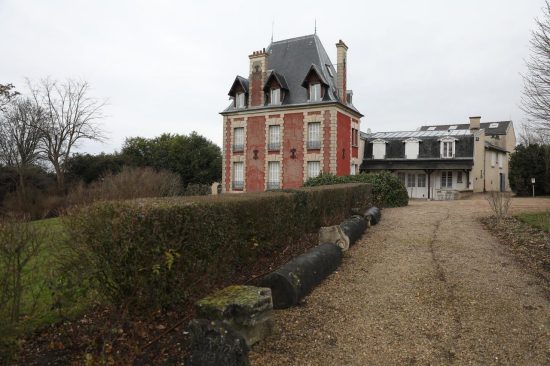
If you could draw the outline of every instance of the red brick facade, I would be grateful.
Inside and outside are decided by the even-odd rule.
[[[346,98],[346,63],[347,47],[341,40],[337,45],[339,75],[335,70],[317,36],[313,35],[272,43],[267,50],[253,52],[249,57],[250,65],[248,78],[237,76],[229,93],[234,102],[222,114],[224,118],[223,159],[223,192],[255,192],[279,188],[288,189],[301,187],[307,178],[322,173],[345,175],[355,172],[360,164],[357,147],[352,146],[352,131],[359,131],[361,115]],[[236,103],[237,97],[244,97],[245,103]],[[271,100],[272,95],[279,100]],[[300,60],[300,65],[293,60]]]

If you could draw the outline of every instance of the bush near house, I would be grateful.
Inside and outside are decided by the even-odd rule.
[[[284,192],[273,192],[215,196],[144,199],[120,202],[99,202],[71,213],[66,219],[66,226],[71,247],[80,257],[81,270],[87,271],[98,292],[117,305],[124,305],[136,310],[154,307],[168,307],[192,297],[211,285],[233,276],[259,258],[271,255],[317,231],[320,226],[336,224],[349,215],[351,208],[369,204],[371,197],[371,186],[366,184],[347,184],[335,186],[308,188]]]
[[[363,173],[358,175],[342,176],[338,176],[331,174],[322,174],[317,177],[308,179],[303,186],[310,187],[322,185],[326,185],[350,183],[369,183],[372,187],[372,202],[375,206],[382,207],[399,207],[408,205],[408,194],[404,186],[396,176],[388,172],[382,172],[380,173]]]

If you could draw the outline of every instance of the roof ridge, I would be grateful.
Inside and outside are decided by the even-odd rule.
[[[280,40],[271,42],[270,44],[287,43],[292,41],[296,41],[306,39],[311,37],[316,38],[318,38],[316,34],[309,34],[311,35],[307,35],[295,37],[287,39]]]

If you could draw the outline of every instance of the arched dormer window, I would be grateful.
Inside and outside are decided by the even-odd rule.
[[[233,100],[233,107],[237,109],[246,108],[248,100],[248,80],[240,76],[237,76],[228,94]]]
[[[310,102],[318,102],[322,100],[325,96],[328,84],[323,74],[318,67],[314,64],[312,64],[301,85],[305,88],[307,88],[308,100]]]
[[[273,69],[267,78],[263,88],[265,93],[266,104],[275,106],[280,105],[284,102],[285,97],[289,90],[284,76],[278,73]]]
[[[372,153],[372,158],[375,159],[385,159],[386,155],[386,147],[387,141],[382,139],[376,139],[370,142],[373,144]]]
[[[441,158],[447,158],[445,159],[453,158],[455,157],[456,149],[455,147],[457,139],[449,136],[447,136],[440,139],[439,138],[440,144],[440,154]]]
[[[419,144],[422,140],[415,138],[411,137],[403,141],[405,144],[405,158],[408,159],[417,159],[419,154]]]

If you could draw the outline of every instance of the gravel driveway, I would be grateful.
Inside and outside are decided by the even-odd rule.
[[[539,286],[539,280],[527,272],[491,234],[483,229],[477,218],[489,214],[489,206],[481,196],[469,200],[440,202],[412,201],[408,207],[383,210],[382,223],[370,229],[346,255],[341,267],[307,297],[300,307],[274,312],[279,333],[254,347],[249,356],[253,365],[307,365],[472,364],[550,365],[550,295]],[[550,209],[550,199],[513,199],[513,212]]]

